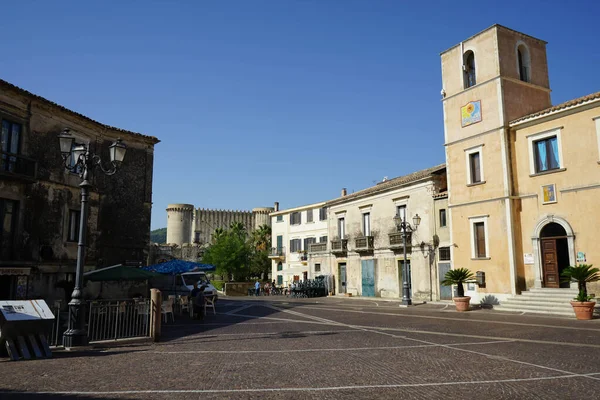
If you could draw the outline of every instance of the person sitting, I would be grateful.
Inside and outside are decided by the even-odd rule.
[[[205,308],[205,301],[204,290],[206,289],[207,285],[201,282],[202,284],[199,288],[197,283],[193,284],[194,288],[191,293],[193,304],[193,312],[194,318],[201,320],[204,318]]]

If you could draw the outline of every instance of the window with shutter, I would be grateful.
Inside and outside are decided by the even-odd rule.
[[[477,258],[483,258],[487,257],[486,251],[486,247],[485,228],[484,222],[474,222],[475,238],[475,254]]]
[[[313,222],[313,210],[311,209],[309,210],[307,210],[307,223],[309,222]]]
[[[439,212],[439,226],[442,227],[446,227],[446,209],[440,209]]]
[[[481,172],[480,157],[480,153],[478,152],[474,152],[469,155],[470,162],[470,166],[471,182],[469,183],[477,183],[481,182]]]

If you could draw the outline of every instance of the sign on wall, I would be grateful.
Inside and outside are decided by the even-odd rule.
[[[554,203],[558,200],[556,200],[556,195],[555,184],[549,184],[547,185],[543,185],[542,188],[543,202],[544,204],[549,203]]]
[[[481,105],[481,101],[480,100],[476,101],[473,101],[466,104],[465,106],[461,107],[461,122],[462,128],[479,122],[482,120]]]
[[[580,263],[586,262],[586,254],[587,253],[579,251],[581,252],[577,252],[577,262]]]
[[[523,258],[524,256],[524,264],[527,265],[534,264],[534,257],[532,253],[524,253]]]

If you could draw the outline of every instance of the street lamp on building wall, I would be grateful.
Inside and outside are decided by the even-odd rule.
[[[85,251],[87,231],[88,205],[89,190],[92,185],[89,181],[98,167],[105,175],[113,175],[121,165],[126,152],[126,147],[119,138],[109,146],[110,164],[105,170],[99,155],[90,153],[89,145],[74,142],[75,138],[69,133],[69,129],[65,129],[58,135],[64,168],[68,171],[79,174],[81,178],[81,204],[77,259],[75,286],[69,304],[69,314],[68,327],[63,336],[63,345],[68,348],[87,345],[88,341],[85,325],[85,309],[83,299],[83,271],[85,260]]]
[[[421,217],[417,214],[413,217],[413,227],[408,223],[404,215],[397,214],[394,218],[394,222],[398,230],[398,231],[402,232],[403,244],[404,261],[403,266],[402,277],[403,281],[402,300],[402,305],[411,305],[412,303],[410,295],[409,285],[408,281],[409,277],[407,262],[407,243],[408,233],[410,233],[417,229],[421,221]]]

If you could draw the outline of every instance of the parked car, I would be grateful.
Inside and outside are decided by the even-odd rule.
[[[218,293],[215,287],[210,282],[205,272],[187,272],[182,274],[172,275],[165,275],[158,278],[153,278],[152,283],[153,287],[160,289],[163,293],[163,297],[170,295],[184,295],[189,296],[193,288],[193,284],[197,283],[199,287],[206,285],[204,292],[205,296],[214,296],[216,302],[218,298]]]

